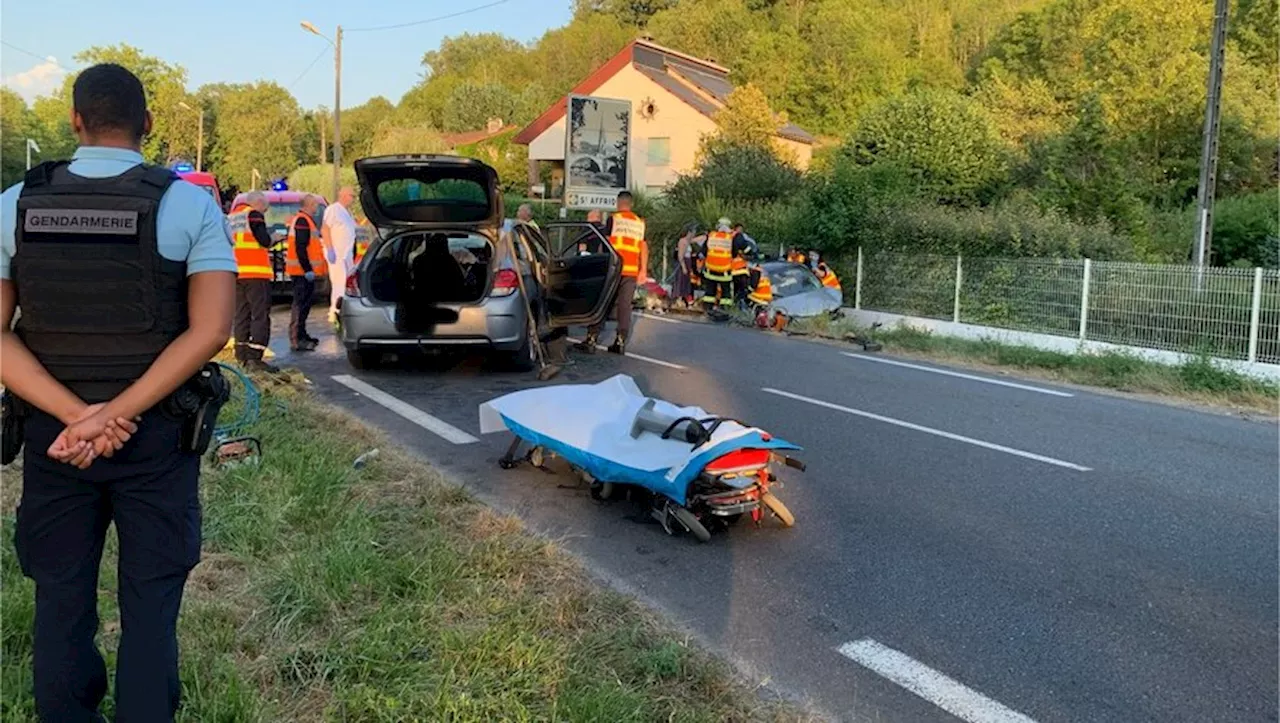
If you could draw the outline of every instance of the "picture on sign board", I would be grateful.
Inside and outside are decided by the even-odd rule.
[[[631,101],[584,96],[570,95],[568,99],[568,124],[566,136],[566,203],[571,208],[616,208],[616,195],[629,186],[629,139]]]

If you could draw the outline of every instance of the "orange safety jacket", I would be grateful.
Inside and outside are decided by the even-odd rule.
[[[745,275],[749,273],[748,262],[741,256],[736,256],[732,258],[731,269],[732,275]]]
[[[705,267],[707,272],[718,275],[722,275],[730,272],[732,267],[732,235],[726,232],[714,231],[708,234],[706,242],[706,254]]]
[[[645,221],[631,211],[621,211],[614,214],[612,218],[612,227],[609,242],[622,258],[622,277],[635,277],[639,276],[641,255],[645,233]]]
[[[326,274],[327,266],[317,227],[313,219],[300,210],[295,216],[289,226],[286,248],[286,273],[290,276],[299,277],[304,276],[305,272],[300,263],[297,256],[296,237],[296,228],[299,221],[303,221],[309,230],[308,257],[312,270],[318,277]]]
[[[825,274],[821,279],[824,286],[828,288],[838,289],[842,288],[835,272],[828,268]]]
[[[757,304],[766,305],[771,303],[773,299],[773,295],[771,282],[766,274],[762,271],[756,286],[754,290],[748,295],[748,299],[752,302]]]
[[[233,240],[234,253],[238,269],[238,278],[248,280],[258,279],[272,280],[274,276],[269,250],[258,243],[249,227],[249,215],[252,210],[248,205],[242,205],[232,210],[227,217]]]

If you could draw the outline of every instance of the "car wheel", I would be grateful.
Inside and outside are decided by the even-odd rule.
[[[350,366],[357,370],[368,370],[376,368],[380,363],[382,359],[381,352],[368,349],[351,349],[346,352],[347,359]]]
[[[525,372],[532,371],[537,365],[536,353],[529,335],[526,330],[520,347],[513,352],[503,352],[499,358],[502,368],[517,372]]]

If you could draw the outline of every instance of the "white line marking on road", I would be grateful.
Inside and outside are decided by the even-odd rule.
[[[846,356],[856,359],[908,368],[923,371],[1018,389],[1061,397],[1073,397],[1073,394],[1055,390],[984,377],[928,366],[914,364],[882,358],[847,352],[840,352]]]
[[[687,368],[681,365],[641,355],[631,352],[625,352],[625,356],[631,358],[678,370],[683,370]],[[568,337],[568,341],[577,344],[583,340]],[[607,346],[598,344],[596,346],[598,350],[607,351]]]
[[[332,380],[364,396],[413,423],[455,444],[467,444],[479,442],[477,438],[462,430],[354,377],[347,375],[334,375]]]
[[[866,668],[899,685],[957,717],[970,723],[1036,723],[1032,718],[1011,709],[899,651],[887,647],[870,638],[844,644],[838,650],[841,654]]]
[[[1091,471],[1091,468],[1053,458],[936,429],[877,414],[840,405],[825,401],[771,388],[762,388],[764,392],[824,407],[856,416],[862,417],[989,449],[1049,464],[1084,472]]]
[[[642,313],[638,316],[656,321],[674,324],[685,324],[690,322],[670,318],[660,315],[648,313]]]

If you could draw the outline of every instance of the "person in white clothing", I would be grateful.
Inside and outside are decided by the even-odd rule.
[[[354,190],[350,187],[342,187],[339,192],[337,201],[326,208],[323,219],[323,230],[322,239],[328,264],[331,289],[331,301],[328,315],[330,323],[336,323],[338,302],[345,290],[347,275],[352,267],[355,242],[356,224],[349,208],[355,197]]]

